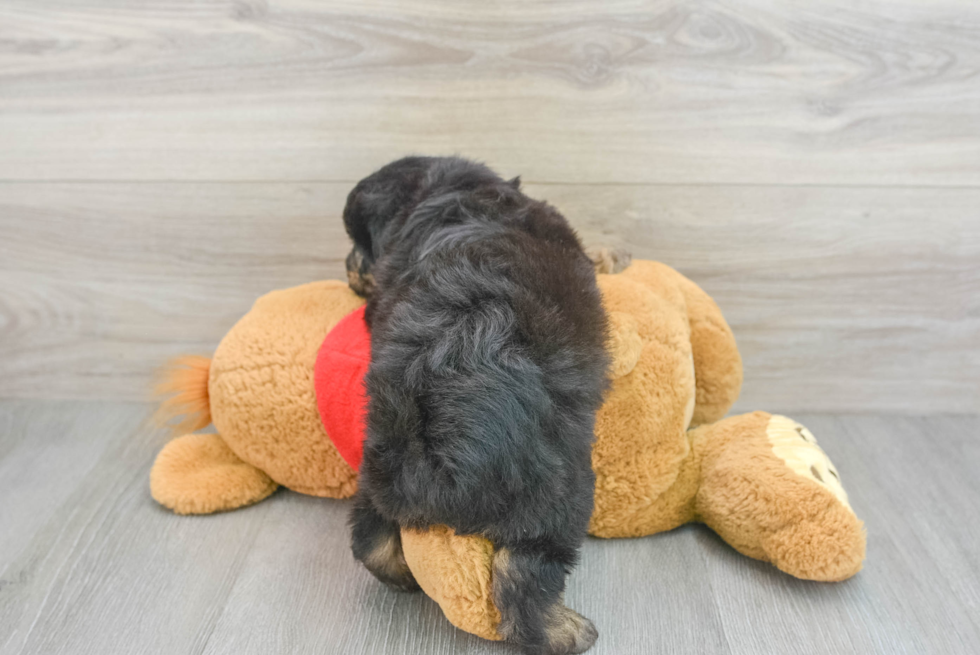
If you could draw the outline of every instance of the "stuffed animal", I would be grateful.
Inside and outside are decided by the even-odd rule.
[[[757,412],[722,419],[740,392],[742,368],[735,341],[715,302],[696,285],[663,263],[634,261],[620,273],[609,273],[609,260],[598,262],[598,281],[610,321],[611,387],[597,416],[593,466],[596,476],[595,505],[589,532],[596,537],[630,537],[654,534],[691,522],[704,522],[740,553],[769,562],[797,578],[825,581],[844,580],[861,570],[865,552],[864,527],[849,505],[837,471],[807,428],[786,417]],[[369,336],[363,321],[363,301],[339,281],[326,280],[263,295],[223,339],[212,358],[183,358],[166,376],[158,391],[172,396],[161,405],[162,417],[182,417],[178,430],[198,430],[213,421],[218,434],[190,434],[174,439],[161,451],[151,471],[151,491],[155,500],[181,514],[200,514],[233,509],[263,500],[280,485],[302,493],[333,498],[346,498],[355,492],[366,404],[361,383],[371,354]],[[492,544],[478,535],[456,535],[443,525],[421,532],[402,530],[404,556],[424,592],[437,601],[452,624],[485,638],[498,639],[499,616],[491,595]]]

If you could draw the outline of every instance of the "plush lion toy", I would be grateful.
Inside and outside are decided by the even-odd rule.
[[[866,550],[863,526],[850,506],[836,470],[808,430],[791,419],[758,411],[723,419],[742,386],[742,366],[734,339],[716,304],[697,285],[664,264],[636,260],[618,274],[600,260],[598,280],[611,325],[612,385],[597,416],[592,462],[596,476],[595,505],[589,532],[596,537],[635,537],[666,531],[689,522],[704,522],[740,553],[771,563],[797,578],[825,581],[844,580],[860,571]],[[203,514],[237,508],[263,500],[280,485],[310,495],[344,499],[355,493],[365,410],[362,381],[370,356],[369,336],[363,322],[363,301],[339,281],[325,280],[263,295],[223,339],[212,358],[183,358],[169,372],[159,390],[172,396],[160,407],[163,417],[183,416],[180,431],[200,430],[213,420],[218,434],[187,434],[171,441],[160,453],[151,471],[151,493],[157,501],[180,514]],[[492,544],[478,535],[458,536],[442,525],[423,532],[402,531],[405,558],[423,590],[438,603],[455,626],[488,639],[500,639],[496,629],[500,619],[491,595]]]

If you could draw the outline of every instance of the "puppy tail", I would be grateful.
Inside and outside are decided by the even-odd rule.
[[[211,423],[211,417],[208,386],[211,362],[209,357],[186,355],[171,360],[158,371],[154,392],[155,396],[161,399],[159,407],[154,416],[155,423],[171,430],[174,435],[186,434],[203,428]]]

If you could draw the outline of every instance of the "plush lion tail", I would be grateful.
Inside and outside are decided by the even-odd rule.
[[[205,427],[211,423],[208,385],[211,362],[209,357],[186,355],[173,359],[160,369],[154,391],[155,396],[162,398],[160,405],[155,415],[155,419],[160,425],[168,428],[176,435],[184,434],[196,431]]]

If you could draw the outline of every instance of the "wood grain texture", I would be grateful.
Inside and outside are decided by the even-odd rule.
[[[147,490],[148,468],[165,440],[141,423],[150,408],[136,403],[24,401],[0,401],[0,628],[0,655],[139,653],[148,655],[285,653],[338,655],[501,654],[516,652],[505,645],[483,641],[452,628],[427,597],[392,593],[357,566],[349,553],[345,503],[280,491],[256,507],[208,517],[178,517],[156,506]],[[978,417],[795,416],[812,429],[840,472],[855,511],[867,522],[869,559],[863,572],[843,584],[799,582],[765,564],[738,555],[705,527],[691,526],[645,539],[586,541],[580,564],[570,579],[566,602],[594,620],[601,635],[590,655],[640,655],[670,653],[844,655],[854,653],[972,653],[980,650],[980,628],[975,619],[980,600],[980,527],[971,518],[980,504]]]
[[[0,180],[355,180],[389,160],[409,152],[465,153],[537,182],[977,185],[980,177],[980,4],[966,0],[833,0],[809,2],[639,0],[464,3],[376,0],[275,0],[271,1],[171,0],[143,3],[6,0],[0,8]]]
[[[746,381],[739,409],[923,413],[980,411],[980,219],[980,190],[713,186],[531,185],[527,193],[556,203],[588,242],[626,247],[639,257],[665,261],[691,277],[717,299],[735,332],[745,359]],[[348,243],[339,217],[349,185],[345,183],[44,183],[0,183],[0,361],[0,397],[144,400],[154,368],[176,353],[211,353],[223,335],[259,296],[270,290],[324,278],[343,278]]]

